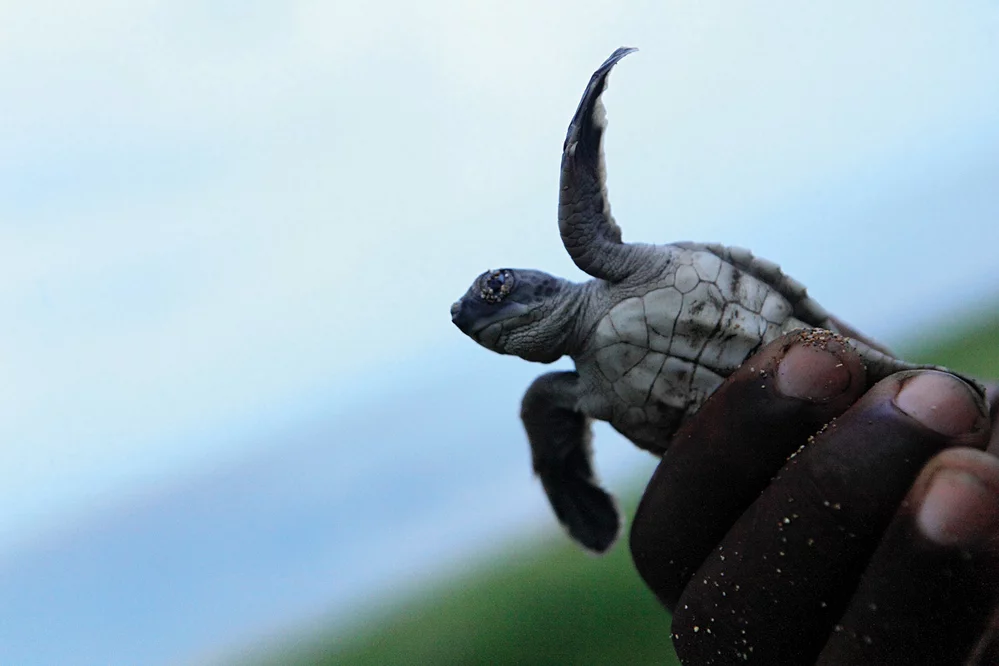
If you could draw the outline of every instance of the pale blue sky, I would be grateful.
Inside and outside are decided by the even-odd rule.
[[[994,2],[829,3],[405,2],[39,2],[0,4],[0,310],[7,314],[0,336],[0,548],[175,477],[238,457],[305,413],[377,406],[384,393],[419,381],[398,369],[421,355],[437,355],[445,370],[482,351],[452,329],[446,309],[479,271],[498,265],[532,266],[579,278],[560,245],[554,221],[559,153],[566,124],[592,69],[619,44],[641,48],[615,70],[607,96],[610,187],[614,211],[628,238],[653,242],[687,239],[743,244],[783,265],[822,303],[867,330],[894,340],[913,337],[914,326],[996,293],[999,237],[993,203],[999,147],[999,6]]]

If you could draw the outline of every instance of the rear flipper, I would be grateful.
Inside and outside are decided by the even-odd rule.
[[[924,369],[935,370],[948,373],[956,376],[971,386],[984,398],[986,394],[986,389],[979,381],[969,376],[954,371],[942,366],[926,364],[915,364],[895,358],[869,346],[863,342],[855,339],[849,339],[850,345],[857,350],[863,360],[867,370],[868,380],[872,384],[898,371]]]
[[[621,529],[620,515],[613,497],[596,484],[592,467],[591,433],[589,419],[577,410],[579,377],[576,372],[555,372],[542,375],[533,382],[523,398],[521,416],[531,445],[533,466],[541,481],[556,516],[572,538],[591,551],[603,554],[616,541]]]
[[[897,358],[883,350],[881,346],[870,343],[852,330],[834,319],[830,319],[829,323],[838,327],[842,326],[845,330],[829,332],[823,329],[814,329],[810,335],[815,337],[817,342],[825,341],[825,336],[845,334],[850,336],[842,339],[860,355],[865,365],[869,384],[871,385],[897,372],[909,370],[935,370],[955,375],[970,385],[984,398],[986,394],[985,387],[976,379],[941,366],[936,365],[911,363]]]

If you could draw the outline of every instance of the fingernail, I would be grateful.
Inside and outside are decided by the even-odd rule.
[[[901,410],[927,427],[945,436],[955,436],[972,431],[983,416],[972,390],[962,381],[952,375],[937,371],[923,371],[906,381],[893,401]]]
[[[999,497],[987,485],[971,474],[953,469],[942,469],[933,476],[918,513],[917,520],[919,527],[926,536],[941,545],[970,545],[995,534],[999,521]]]
[[[817,346],[798,344],[790,348],[780,362],[777,373],[777,387],[785,396],[814,401],[826,400],[842,394],[851,384],[851,373],[845,362],[832,352]]]

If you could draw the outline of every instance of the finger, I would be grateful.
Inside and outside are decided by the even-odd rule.
[[[997,606],[993,612],[980,642],[976,647],[968,661],[968,666],[993,666],[999,663],[999,606]]]
[[[857,592],[821,654],[820,666],[859,666],[879,663],[964,665],[989,627],[992,613],[999,605],[999,458],[973,449],[951,449],[934,458],[923,470],[867,567]]]
[[[842,614],[867,561],[921,468],[944,447],[963,445],[984,447],[989,430],[983,399],[955,376],[935,371],[898,372],[877,385],[788,462],[749,510],[739,518],[716,551],[705,561],[682,596],[673,618],[674,644],[684,663],[743,663],[745,658],[764,665],[813,663],[830,630]]]
[[[667,607],[672,609],[693,572],[723,537],[728,528],[753,501],[800,443],[830,419],[843,412],[866,389],[865,371],[857,353],[834,338],[796,332],[772,342],[735,372],[688,423],[679,430],[648,486],[633,521],[630,544],[635,565],[645,581]]]
[[[989,452],[999,456],[999,382],[986,383],[986,399],[990,406],[990,413],[992,424],[992,434],[988,448]]]

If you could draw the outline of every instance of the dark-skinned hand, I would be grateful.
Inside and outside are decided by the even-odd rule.
[[[797,332],[772,343],[744,364],[677,434],[647,488],[631,529],[631,550],[641,576],[673,615],[673,641],[682,663],[692,666],[732,664],[851,666],[882,664],[999,664],[999,434],[992,435],[988,405],[972,388],[951,374],[928,370],[900,372],[870,387],[860,357],[836,339],[816,343]],[[993,415],[999,397],[990,389]]]

